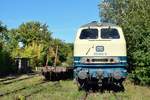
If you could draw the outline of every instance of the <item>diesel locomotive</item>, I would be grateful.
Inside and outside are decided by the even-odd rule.
[[[126,43],[122,28],[116,25],[107,23],[99,23],[94,21],[94,22],[89,23],[82,26],[77,31],[74,43],[74,78],[80,88],[81,88],[88,84],[97,84],[101,86],[106,83],[116,83],[122,85],[122,82],[126,79],[127,75],[127,56]]]

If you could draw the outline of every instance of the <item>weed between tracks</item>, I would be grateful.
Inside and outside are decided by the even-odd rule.
[[[150,88],[148,87],[136,86],[131,83],[132,82],[126,81],[124,84],[126,90],[124,91],[126,92],[120,92],[104,91],[103,93],[99,92],[89,92],[85,99],[84,96],[86,95],[85,91],[78,91],[78,89],[76,85],[75,84],[74,85],[72,80],[61,81],[57,82],[43,82],[43,79],[45,79],[41,76],[35,76],[37,77],[28,78],[30,79],[21,80],[8,84],[4,85],[0,85],[0,94],[11,93],[9,94],[2,96],[0,96],[0,100],[16,100],[16,98],[24,98],[21,100],[85,100],[83,99],[88,100],[149,100],[150,96]],[[21,88],[25,88],[21,90],[19,90],[16,92],[14,92],[10,93],[10,92],[16,90]],[[42,84],[37,84],[40,83]]]

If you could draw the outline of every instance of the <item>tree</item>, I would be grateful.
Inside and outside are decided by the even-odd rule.
[[[0,22],[0,74],[6,74],[10,72],[14,72],[15,68],[14,70],[15,67],[12,66],[12,61],[10,57],[10,52],[9,52],[7,47],[8,41],[8,31],[6,26],[1,23],[3,22]]]
[[[25,57],[32,58],[31,61],[31,67],[40,66],[44,65],[44,61],[46,56],[46,54],[45,52],[50,45],[50,44],[52,40],[51,34],[53,34],[48,30],[48,26],[39,22],[35,22],[31,21],[31,22],[24,23],[20,25],[18,29],[13,29],[9,31],[10,41],[9,45],[11,52],[11,54],[12,58],[19,57]],[[24,48],[23,49],[19,48],[18,43],[21,42],[24,44]]]
[[[7,34],[7,29],[5,25],[4,26],[0,20],[0,48],[2,48],[4,43],[4,41],[5,43],[8,37]]]
[[[3,72],[12,72],[12,70],[14,71],[17,67],[15,64],[15,58],[19,57],[24,58],[31,58],[30,61],[30,65],[32,68],[40,66],[53,66],[55,61],[56,49],[57,45],[58,47],[58,53],[56,61],[56,65],[58,66],[60,65],[67,66],[71,66],[73,57],[72,55],[73,53],[73,45],[68,43],[66,43],[59,39],[53,39],[51,35],[53,33],[48,30],[48,26],[45,24],[39,22],[33,21],[25,23],[24,23],[19,26],[18,28],[14,29],[7,30],[7,27],[1,23],[0,24],[0,68],[0,73]],[[23,43],[23,47],[21,47],[18,45],[21,41],[22,45]]]
[[[150,86],[150,72],[149,74],[150,66],[150,24],[150,1],[148,0],[111,0],[107,1],[105,0],[102,2],[109,2],[110,6],[109,10],[111,10],[111,12],[105,9],[101,9],[101,7],[99,8],[103,11],[101,12],[106,12],[109,16],[108,20],[110,20],[116,24],[117,24],[122,27],[126,37],[127,45],[128,57],[129,67],[132,72],[132,79],[136,82],[140,83],[141,84],[149,84]],[[101,18],[102,16],[104,20],[108,18],[101,14]]]
[[[72,60],[70,60],[72,57],[72,49],[70,45],[64,42],[59,39],[54,39],[51,37],[52,31],[51,33],[48,29],[48,26],[39,22],[31,22],[33,21],[25,23],[24,23],[20,25],[17,29],[11,29],[9,32],[9,36],[10,38],[8,46],[11,53],[11,57],[13,58],[18,57],[25,57],[32,58],[31,61],[31,63],[32,67],[39,66],[53,66],[55,61],[54,61],[56,53],[56,48],[58,45],[58,54],[56,62],[56,65],[62,65],[62,63],[70,63],[65,65],[69,66],[70,65]],[[24,46],[23,50],[19,48],[18,43],[18,42],[23,42]]]

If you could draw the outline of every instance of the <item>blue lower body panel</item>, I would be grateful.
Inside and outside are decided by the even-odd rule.
[[[127,70],[126,68],[127,64],[127,60],[126,56],[122,56],[118,57],[114,57],[118,59],[118,62],[116,63],[105,63],[99,64],[101,63],[97,64],[99,63],[82,63],[82,57],[74,57],[74,74],[75,78],[85,79],[90,78],[95,78],[99,79],[108,78],[114,78],[120,80],[118,79],[126,78],[127,76]]]

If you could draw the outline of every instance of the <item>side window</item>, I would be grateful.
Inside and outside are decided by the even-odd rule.
[[[97,39],[98,37],[98,30],[96,29],[84,29],[81,31],[80,38],[81,39]]]
[[[120,37],[120,36],[117,29],[111,28],[104,28],[102,29],[101,30],[101,38],[104,39],[119,39]]]

